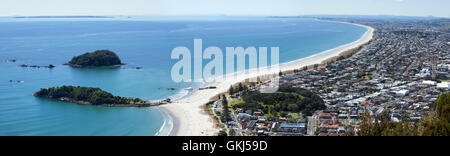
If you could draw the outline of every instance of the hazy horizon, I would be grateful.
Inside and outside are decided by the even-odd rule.
[[[430,0],[426,1],[420,0],[342,0],[338,1],[332,0],[318,0],[314,1],[302,0],[247,0],[243,1],[237,0],[218,0],[214,1],[206,0],[192,0],[188,1],[166,0],[97,0],[93,1],[85,0],[42,0],[38,1],[30,0],[5,0],[0,7],[0,16],[4,17],[7,16],[117,16],[121,15],[130,16],[142,15],[147,16],[215,16],[219,15],[234,16],[292,16],[315,15],[359,15],[368,16],[391,15],[396,16],[439,17],[450,18],[450,10],[445,6],[450,6],[450,1],[446,0]]]
[[[140,14],[142,15],[134,14],[97,14],[99,15],[93,14],[82,14],[64,15],[60,15],[51,14],[47,15],[18,15],[4,16],[0,16],[1,17],[43,17],[48,16],[61,17],[65,16],[70,17],[82,16],[105,17],[129,16],[133,16],[164,17],[185,17],[183,16],[190,17],[215,17],[219,16],[240,17],[268,17],[272,16],[277,17],[295,17],[324,16],[353,16],[358,17],[356,16],[377,17],[412,17],[429,18],[427,17],[434,18],[450,18],[450,17],[431,16],[412,16],[406,15],[384,14],[369,14],[365,15],[361,14],[310,14],[288,15],[248,15],[244,14],[240,15],[215,14],[196,14],[174,15],[169,15],[147,14]]]

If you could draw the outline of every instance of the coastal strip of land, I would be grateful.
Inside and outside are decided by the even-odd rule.
[[[219,79],[207,86],[215,86],[217,89],[203,90],[198,90],[189,96],[175,101],[171,104],[160,106],[162,108],[170,112],[170,114],[175,122],[176,126],[172,130],[171,135],[182,136],[211,136],[215,135],[220,131],[207,109],[205,109],[205,104],[209,102],[212,98],[216,97],[220,94],[227,92],[230,86],[249,79],[262,76],[277,74],[281,71],[284,72],[300,69],[306,66],[312,66],[316,64],[320,64],[327,62],[347,53],[352,50],[357,49],[371,41],[373,37],[375,29],[368,26],[358,24],[354,24],[368,29],[362,37],[356,41],[330,50],[325,51],[309,57],[286,63],[280,65],[279,68],[273,68],[261,69],[257,71],[250,71],[252,72],[229,75],[224,78]]]

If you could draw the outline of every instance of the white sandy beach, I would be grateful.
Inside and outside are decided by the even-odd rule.
[[[211,98],[227,91],[230,87],[230,86],[246,80],[247,79],[265,75],[278,74],[280,70],[283,71],[290,71],[296,69],[300,69],[306,66],[323,63],[323,61],[333,57],[338,56],[343,52],[356,48],[368,42],[373,38],[374,28],[365,25],[353,24],[365,27],[369,30],[358,40],[349,44],[343,45],[334,49],[328,50],[309,57],[283,64],[278,68],[261,69],[257,72],[244,73],[233,75],[217,80],[208,86],[216,86],[218,89],[210,90],[197,90],[191,95],[176,101],[170,104],[162,106],[160,107],[169,111],[175,121],[172,134],[179,136],[211,136],[218,133],[219,129],[215,127],[213,119],[208,114],[208,112],[203,112],[203,107]]]

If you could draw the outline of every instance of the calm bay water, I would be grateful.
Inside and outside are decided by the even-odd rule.
[[[155,135],[160,129],[166,118],[162,112],[154,108],[111,108],[79,105],[36,98],[31,95],[41,88],[65,85],[76,85],[94,87],[98,87],[119,96],[130,97],[137,97],[148,100],[156,100],[168,98],[177,98],[187,95],[183,88],[202,84],[184,83],[179,84],[172,82],[170,75],[170,69],[177,60],[170,60],[170,54],[172,49],[178,46],[185,46],[193,50],[193,39],[203,39],[203,48],[210,46],[216,46],[221,48],[242,46],[271,47],[276,46],[280,47],[280,62],[286,62],[306,57],[322,51],[355,41],[363,35],[366,29],[361,27],[347,24],[326,22],[309,19],[279,19],[256,17],[189,18],[161,18],[115,19],[22,19],[0,18],[0,135]],[[62,65],[70,60],[73,56],[100,49],[108,49],[116,52],[127,65],[116,69],[75,69]],[[53,69],[39,68],[19,68],[19,64],[38,65],[45,65],[52,64],[58,67]],[[18,62],[5,62],[15,58]],[[166,88],[177,88],[178,90],[170,91]],[[134,69],[142,66],[141,70]]]

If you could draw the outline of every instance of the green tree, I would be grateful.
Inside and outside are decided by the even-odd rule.
[[[314,64],[314,67],[313,67],[316,71],[318,69],[319,65],[320,64]]]
[[[246,89],[242,83],[239,83],[238,88],[239,92],[241,92],[245,90]]]
[[[427,117],[427,119],[422,122],[422,130],[419,135],[426,136],[450,136],[450,93],[446,93],[448,94],[444,94],[439,97],[436,103],[436,112],[431,114]]]
[[[406,122],[395,122],[389,121],[386,111],[382,113],[379,117],[373,116],[375,115],[370,115],[369,111],[365,110],[363,117],[361,118],[362,122],[360,128],[358,132],[358,136],[450,136],[450,125],[449,121],[450,113],[450,93],[447,93],[440,96],[436,103],[435,111],[430,113],[427,117],[420,122],[415,124],[413,124]]]
[[[218,136],[228,136],[228,135],[225,131],[221,130],[218,134]]]
[[[233,86],[230,86],[229,90],[229,94],[232,95],[234,95],[235,94]]]
[[[86,53],[82,55],[74,57],[72,59],[69,63],[69,65],[77,67],[90,67],[107,66],[122,65],[121,61],[117,55],[113,52],[108,50],[99,50],[90,53]]]
[[[223,115],[222,120],[223,122],[227,122],[231,120],[229,109],[228,103],[227,99],[225,95],[224,94],[222,99],[223,111]]]

